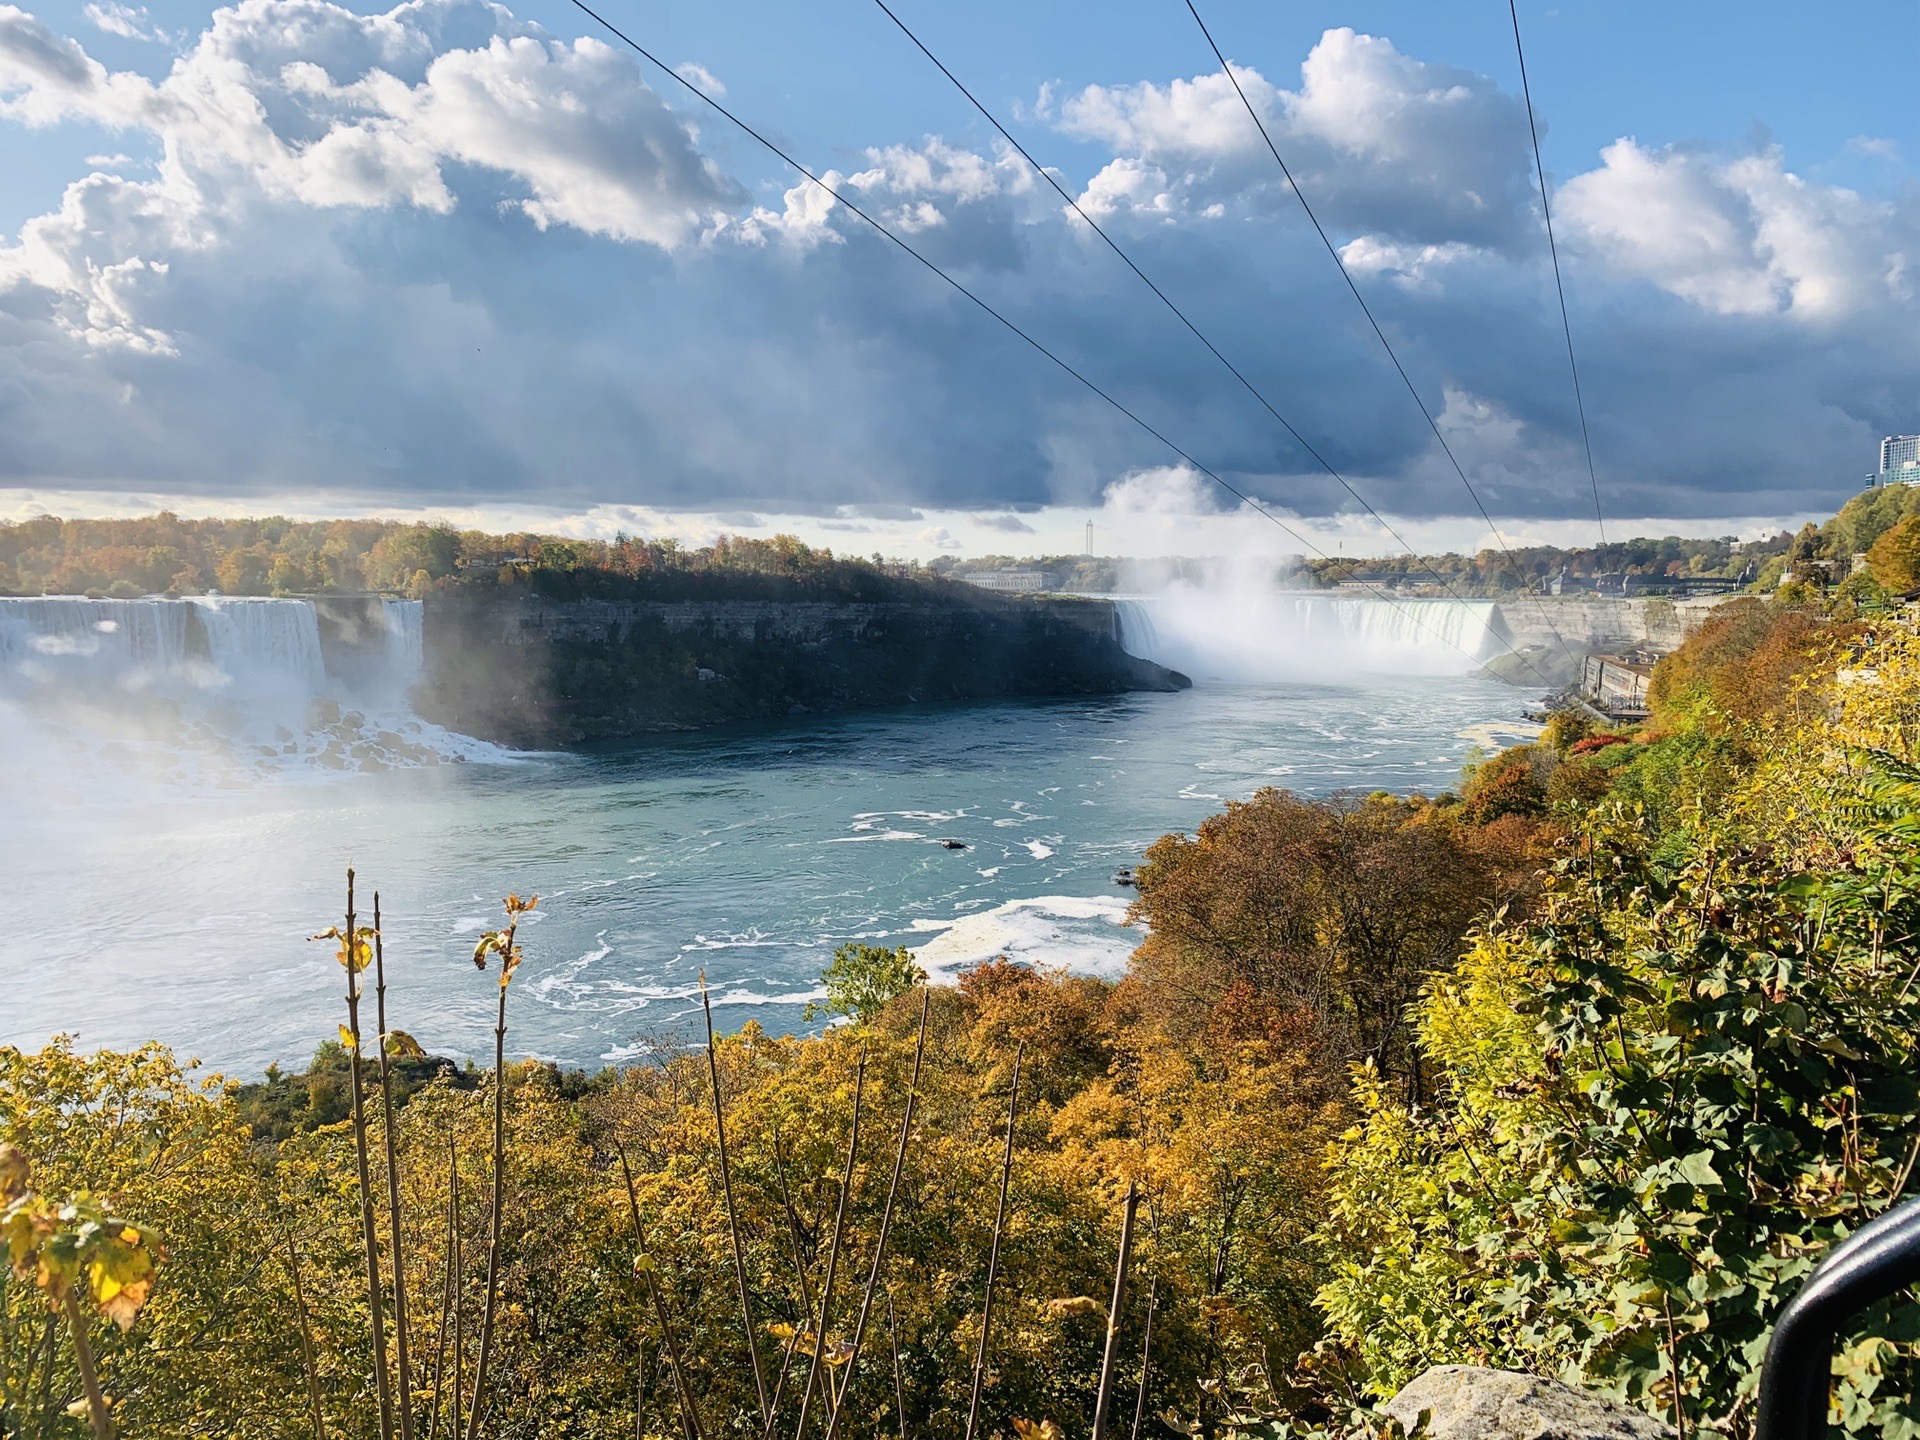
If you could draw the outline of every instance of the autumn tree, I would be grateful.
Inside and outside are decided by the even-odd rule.
[[[1858,627],[1838,624],[1820,609],[1743,598],[1720,607],[1674,651],[1658,661],[1648,690],[1655,724],[1664,729],[1705,728],[1736,732],[1782,715],[1805,700],[1804,679],[1816,668],[1837,662],[1847,641],[1861,633]]]
[[[1920,516],[1910,515],[1888,528],[1867,550],[1867,563],[1875,578],[1884,589],[1895,594],[1904,594],[1920,588]]]
[[[1477,843],[1477,829],[1422,801],[1352,794],[1317,803],[1283,791],[1265,790],[1205,821],[1193,837],[1170,835],[1153,845],[1139,873],[1140,895],[1132,913],[1150,928],[1134,964],[1139,983],[1152,986],[1170,1033],[1189,1038],[1205,1031],[1212,1012],[1237,985],[1310,1018],[1307,1029],[1326,1064],[1337,1068],[1366,1059],[1392,1073],[1415,1076],[1401,1017],[1425,977],[1450,965],[1469,926],[1505,894],[1507,867],[1531,868],[1525,859]]]

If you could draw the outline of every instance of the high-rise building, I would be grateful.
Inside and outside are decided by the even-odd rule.
[[[1878,469],[1865,477],[1865,486],[1871,488],[1894,484],[1920,484],[1920,435],[1886,436],[1881,442]]]

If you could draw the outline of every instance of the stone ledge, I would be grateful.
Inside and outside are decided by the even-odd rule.
[[[1422,1412],[1428,1413],[1425,1434],[1431,1440],[1671,1440],[1672,1431],[1658,1419],[1635,1407],[1528,1374],[1451,1364],[1427,1370],[1386,1403],[1385,1410],[1410,1434],[1417,1428]]]

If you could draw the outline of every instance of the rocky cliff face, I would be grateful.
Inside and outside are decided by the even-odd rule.
[[[1664,653],[1675,649],[1725,597],[1673,600],[1651,597],[1531,596],[1500,600],[1503,619],[1517,646],[1552,646],[1557,649],[1561,640],[1577,651],[1603,653],[1631,649]]]
[[[792,714],[919,703],[1021,696],[1069,696],[1186,688],[1186,677],[1126,654],[1117,640],[1114,610],[1108,602],[1064,597],[983,595],[971,603],[673,602],[434,596],[425,611],[425,682],[415,701],[423,715],[464,732],[523,746],[551,746]]]

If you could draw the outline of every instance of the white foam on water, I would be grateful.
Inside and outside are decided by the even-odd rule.
[[[1504,720],[1494,720],[1464,727],[1455,732],[1457,737],[1488,750],[1497,750],[1534,741],[1544,732],[1544,725],[1537,722]]]
[[[1051,857],[1056,853],[1054,847],[1040,840],[1032,839],[1023,842],[1024,846],[1036,860],[1045,860]]]
[[[954,983],[964,969],[1001,956],[1039,968],[1063,967],[1078,973],[1119,978],[1143,933],[1124,924],[1129,901],[1115,897],[1042,896],[1005,902],[985,911],[957,916],[950,922],[915,921],[914,929],[940,927],[941,933],[913,949],[917,961],[936,983]]]

